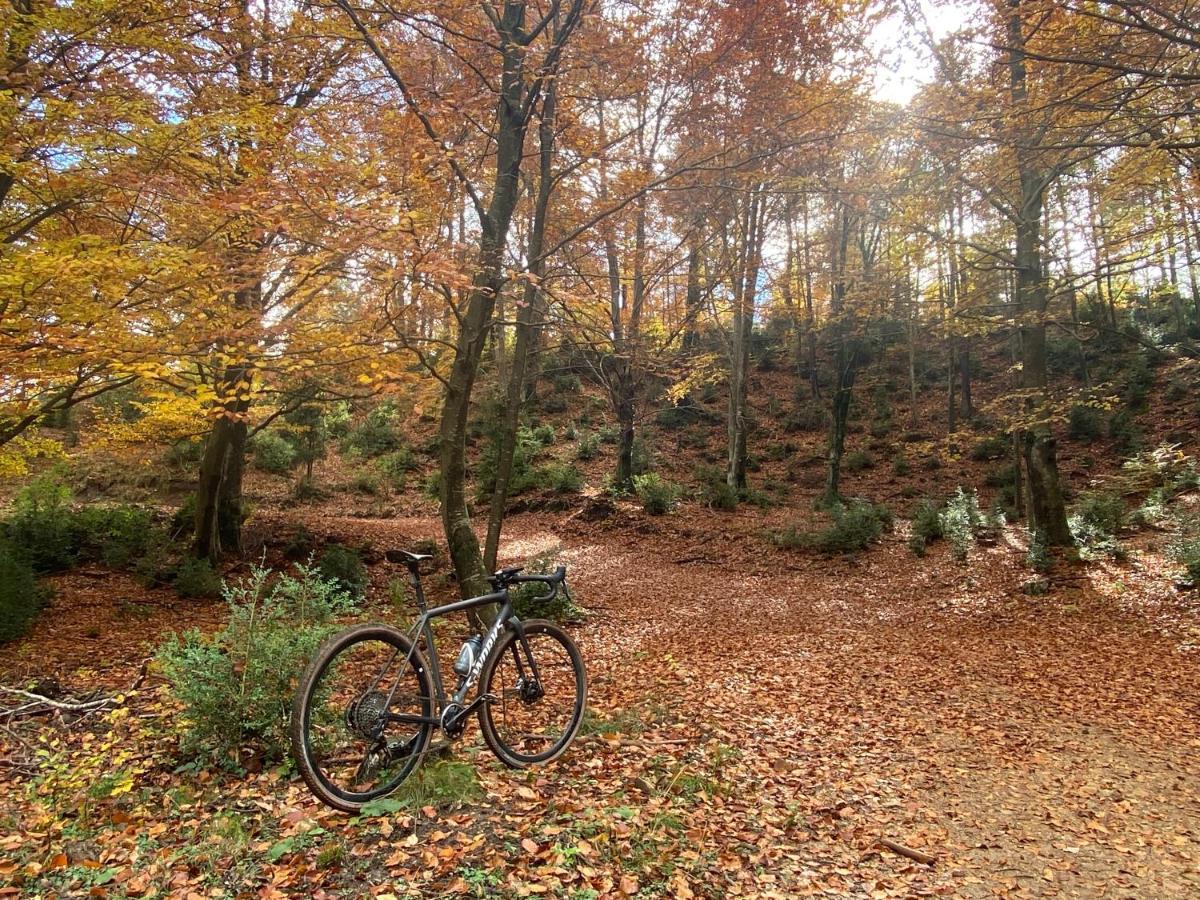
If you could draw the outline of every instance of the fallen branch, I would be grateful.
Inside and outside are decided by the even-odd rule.
[[[922,864],[931,865],[936,862],[936,857],[886,838],[879,838],[878,843],[882,846],[900,855]]]
[[[0,691],[9,694],[21,697],[32,702],[26,704],[14,710],[0,712],[0,715],[10,716],[23,711],[36,709],[40,707],[61,711],[78,712],[93,711],[115,702],[113,698],[104,697],[87,701],[58,701],[32,692],[0,685]]]

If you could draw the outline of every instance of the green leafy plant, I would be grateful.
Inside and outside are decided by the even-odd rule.
[[[257,565],[247,577],[227,587],[224,594],[229,607],[229,624],[209,638],[195,629],[166,641],[157,655],[176,699],[183,705],[186,729],[180,749],[192,757],[235,761],[243,748],[249,745],[263,751],[268,759],[281,759],[287,743],[286,728],[295,679],[318,645],[331,630],[334,617],[353,608],[351,599],[339,586],[311,567],[297,566],[290,572],[277,575]]]
[[[44,595],[37,585],[32,567],[18,551],[6,543],[0,543],[0,643],[19,638],[27,632],[44,603]]]
[[[925,555],[928,544],[943,537],[940,513],[942,508],[940,504],[928,499],[923,501],[917,506],[912,523],[912,529],[908,544],[910,550],[918,557]]]
[[[295,446],[281,434],[271,430],[266,430],[256,434],[251,443],[254,464],[258,469],[277,475],[288,474],[296,463],[297,455]]]
[[[1091,442],[1100,437],[1104,429],[1103,415],[1100,409],[1094,406],[1082,404],[1076,404],[1071,407],[1068,414],[1068,436],[1073,440],[1084,442]]]
[[[359,552],[340,543],[329,543],[324,549],[317,563],[317,570],[321,578],[335,585],[350,597],[356,600],[364,595],[368,582],[367,572]]]
[[[593,433],[582,432],[579,436],[576,451],[576,458],[581,461],[588,461],[598,457],[600,445],[600,440],[599,436]]]
[[[731,510],[737,507],[739,500],[738,492],[728,484],[724,473],[719,467],[702,465],[695,468],[694,477],[699,484],[698,494],[700,501],[710,508],[724,510]]]
[[[892,514],[884,504],[875,504],[865,500],[852,500],[846,503],[837,503],[828,508],[833,523],[824,529],[802,532],[791,528],[771,534],[772,543],[785,548],[799,548],[827,554],[854,553],[862,550],[879,540],[884,532],[892,524]]]
[[[672,511],[682,495],[682,490],[679,485],[664,479],[656,473],[651,472],[633,476],[635,492],[642,504],[644,510],[651,515],[662,515]]]
[[[3,526],[3,535],[12,547],[22,553],[36,573],[49,573],[64,570],[75,564],[78,559],[77,536],[70,489],[51,476],[43,476],[34,480],[18,493],[14,501],[12,514]]]
[[[341,448],[343,453],[364,458],[374,458],[400,448],[404,442],[397,428],[398,412],[393,403],[385,401],[372,409],[356,427],[351,427],[341,441]]]
[[[865,470],[873,467],[875,463],[874,459],[868,452],[861,450],[855,450],[846,454],[842,461],[842,465],[843,469],[849,472],[856,472]]]
[[[947,501],[938,514],[940,528],[943,536],[950,542],[955,559],[961,562],[966,560],[980,530],[988,523],[979,506],[977,493],[973,490],[968,491],[960,487]]]
[[[172,579],[176,592],[181,598],[190,599],[216,598],[222,594],[222,579],[207,560],[190,557],[185,557],[174,570]]]
[[[970,454],[971,460],[980,461],[997,460],[1002,458],[1010,452],[1010,445],[1008,440],[1001,436],[991,436],[978,441],[972,448]]]

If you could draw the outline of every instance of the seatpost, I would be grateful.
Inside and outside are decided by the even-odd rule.
[[[408,566],[409,572],[409,580],[414,592],[419,613],[426,612],[426,605],[419,573],[418,563],[414,563]]]

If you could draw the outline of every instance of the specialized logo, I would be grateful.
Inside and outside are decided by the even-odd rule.
[[[499,622],[488,634],[482,646],[478,657],[470,673],[467,684],[468,686],[474,683],[478,678],[481,672],[484,661],[488,658],[499,636],[501,628]]]

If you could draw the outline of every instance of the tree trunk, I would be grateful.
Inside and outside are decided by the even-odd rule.
[[[519,190],[519,175],[528,116],[524,110],[523,49],[508,37],[523,27],[524,4],[505,4],[505,23],[510,29],[502,44],[504,68],[497,114],[495,174],[491,199],[480,225],[480,238],[473,279],[455,346],[455,357],[447,380],[440,429],[441,509],[445,536],[461,594],[464,598],[486,592],[488,585],[483,555],[471,524],[466,491],[466,431],[472,391],[493,318],[494,305],[501,285],[503,254]]]
[[[1018,135],[1016,150],[1017,170],[1022,200],[1016,214],[1016,280],[1015,303],[1021,346],[1021,385],[1027,396],[1024,419],[1019,429],[1019,445],[1029,489],[1029,521],[1031,529],[1046,546],[1073,546],[1073,540],[1067,522],[1064,498],[1056,462],[1055,442],[1047,416],[1046,323],[1048,292],[1042,262],[1041,230],[1048,177],[1036,169],[1031,161],[1026,138]],[[1026,70],[1020,7],[1023,0],[1010,0],[1012,11],[1009,20],[1009,61],[1012,103],[1024,114],[1026,104]]]
[[[539,127],[539,171],[533,218],[528,240],[527,255],[530,278],[526,281],[523,304],[518,314],[516,336],[499,447],[495,488],[490,507],[484,561],[486,571],[493,571],[496,566],[500,537],[511,478],[521,411],[524,406],[528,367],[544,311],[540,283],[545,271],[545,262],[542,255],[549,202],[554,182],[551,168],[554,146],[554,125],[556,90],[552,81],[543,104]]]
[[[733,296],[734,306],[732,328],[730,386],[727,429],[728,435],[728,462],[726,476],[727,485],[736,490],[746,489],[747,446],[749,423],[747,412],[747,397],[754,317],[754,306],[761,250],[763,209],[761,196],[757,189],[751,193],[743,220],[742,233],[742,245],[738,254],[739,264],[734,275]]]

